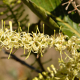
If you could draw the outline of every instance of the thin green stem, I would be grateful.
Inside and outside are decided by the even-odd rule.
[[[18,21],[15,14],[14,13],[14,12],[10,6],[8,4],[7,6],[13,17],[15,22],[17,25],[18,27]]]

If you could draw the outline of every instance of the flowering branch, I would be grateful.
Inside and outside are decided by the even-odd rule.
[[[56,75],[59,79],[63,79],[61,77],[60,78],[58,74],[59,72],[61,76],[67,80],[71,80],[76,77],[79,78],[80,78],[79,73],[80,75],[80,52],[76,51],[80,49],[80,38],[79,38],[75,36],[72,36],[70,39],[67,35],[63,35],[59,30],[59,36],[56,37],[55,33],[55,29],[54,31],[54,35],[50,36],[48,35],[44,35],[44,33],[40,33],[38,27],[37,28],[36,33],[32,33],[34,32],[30,33],[22,32],[21,28],[19,26],[18,32],[12,30],[12,22],[9,22],[10,28],[10,29],[5,28],[5,25],[4,28],[2,24],[2,29],[0,29],[0,45],[3,49],[3,47],[7,49],[7,50],[10,49],[10,52],[8,59],[10,58],[10,54],[11,56],[14,54],[11,54],[12,53],[13,47],[18,49],[19,48],[23,48],[24,50],[24,55],[25,53],[25,49],[29,50],[28,51],[28,56],[25,58],[27,59],[32,51],[34,54],[37,53],[37,57],[38,59],[39,55],[43,56],[43,54],[46,48],[48,47],[52,47],[54,46],[56,50],[58,50],[60,52],[60,56],[61,58],[59,60],[60,70],[58,71],[56,71]],[[62,56],[62,55],[64,52],[66,56],[65,60],[68,59],[68,62],[65,63]],[[71,56],[68,55],[65,51],[66,48],[69,52]],[[60,29],[61,31],[61,26]],[[18,60],[17,58],[16,60]],[[21,62],[23,62],[22,60]],[[23,64],[25,64],[24,62]],[[3,21],[2,22],[3,24]]]

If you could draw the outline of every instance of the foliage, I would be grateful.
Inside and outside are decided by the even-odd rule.
[[[3,0],[3,2],[2,1],[0,1],[1,4],[0,7],[3,11],[0,12],[0,15],[4,21],[10,20],[13,22],[13,27],[16,27],[16,29],[13,28],[14,30],[18,31],[18,26],[20,25],[23,30],[27,30],[27,26],[26,25],[29,20],[28,18],[28,15],[27,14],[23,18],[22,15],[24,15],[25,10],[22,3],[19,4],[20,0],[18,0],[18,1],[14,0],[14,1],[13,0]],[[9,25],[4,22],[4,24],[6,24],[7,27]],[[20,21],[20,24],[19,24]],[[13,2],[12,2],[13,1]]]
[[[71,37],[72,35],[76,35],[76,36],[80,37],[80,30],[79,32],[80,28],[78,24],[79,24],[79,19],[80,21],[78,14],[76,13],[70,14],[70,15],[66,13],[64,9],[61,4],[62,4],[61,0],[46,0],[48,1],[44,0],[45,1],[41,0],[36,1],[38,0],[26,0],[28,1],[22,0],[22,2],[28,6],[34,13],[44,21],[46,25],[48,25],[51,29],[55,29],[55,27],[60,27],[58,26],[61,25],[62,27],[62,31],[66,34]],[[57,26],[55,22],[56,20],[59,25],[58,24]],[[74,18],[75,15],[76,18]],[[64,0],[66,1],[68,0]]]

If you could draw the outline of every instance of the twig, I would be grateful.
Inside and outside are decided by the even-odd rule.
[[[43,72],[30,65],[25,62],[26,61],[21,60],[18,58],[13,54],[11,54],[12,59],[13,59],[22,64],[33,70],[34,70],[39,73],[41,73]],[[9,52],[5,51],[5,53],[9,55]]]
[[[42,71],[46,71],[45,70],[41,62],[41,58],[39,58],[41,57],[37,58],[37,61],[39,65],[42,70]],[[35,57],[37,56],[37,53],[35,54],[32,52]]]
[[[63,5],[67,4],[67,7],[65,8],[67,11],[69,6],[71,3],[74,8],[73,10],[68,12],[69,13],[74,12],[72,11],[77,11],[80,17],[80,10],[77,8],[80,7],[80,2],[77,0],[69,0],[69,1],[62,4]],[[77,2],[78,4],[79,5],[76,4]]]

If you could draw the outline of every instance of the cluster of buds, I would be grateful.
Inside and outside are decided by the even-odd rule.
[[[3,2],[4,3],[8,5],[14,5],[15,1],[17,3],[21,3],[21,0],[2,0]]]
[[[63,5],[68,4],[66,8],[65,8],[67,11],[69,6],[71,3],[74,8],[74,10],[67,12],[70,13],[73,11],[77,11],[80,16],[80,1],[78,0],[69,0],[69,1],[62,4]]]
[[[54,78],[55,75],[53,75],[57,73],[57,71],[56,68],[54,67],[54,65],[51,65],[51,67],[47,67],[48,72],[42,72],[42,74],[41,73],[39,73],[39,78],[38,77],[35,77],[33,80],[56,80],[56,79],[58,80],[58,78],[56,78],[56,79]],[[48,76],[48,73],[50,76]],[[47,79],[45,79],[46,77]],[[49,73],[48,72],[49,72]],[[45,76],[45,77],[44,77]]]

